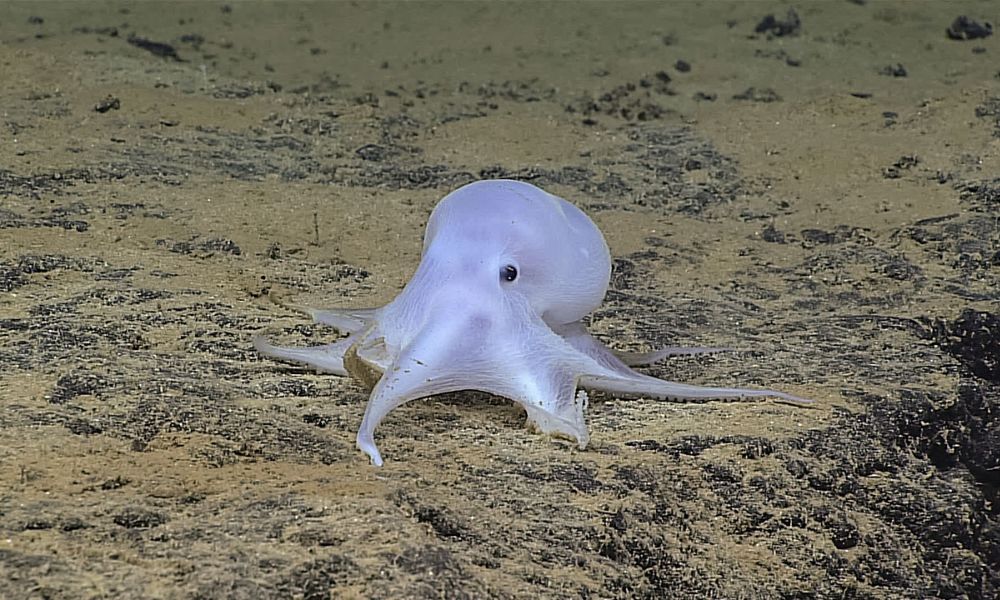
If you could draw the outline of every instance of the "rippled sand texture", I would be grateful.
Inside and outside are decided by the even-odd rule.
[[[1000,95],[998,35],[954,41],[945,32],[963,14],[953,37],[968,37],[1000,19],[996,2],[856,2],[386,4],[382,3],[4,3],[0,13],[0,598],[926,598],[991,598],[1000,592],[1000,417],[1000,223]],[[468,180],[503,176],[531,181],[578,204],[604,229],[615,258],[612,288],[590,327],[617,349],[643,350],[665,345],[733,346],[741,353],[674,358],[648,372],[690,383],[773,387],[818,400],[812,410],[765,402],[668,403],[594,395],[589,416],[592,444],[586,451],[527,432],[515,403],[467,392],[416,402],[392,413],[378,431],[387,466],[374,470],[353,443],[367,397],[356,383],[258,357],[249,342],[262,329],[282,344],[321,343],[332,335],[280,303],[373,307],[394,297],[417,265],[424,222],[439,197]]]

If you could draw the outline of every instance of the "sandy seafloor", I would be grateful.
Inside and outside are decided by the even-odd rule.
[[[0,14],[0,598],[994,598],[1000,591],[1000,386],[1000,36],[955,42],[944,33],[957,16],[998,23],[998,2],[830,2],[510,3],[3,3]],[[594,394],[588,416],[593,441],[587,450],[525,431],[522,411],[511,402],[472,391],[415,402],[393,412],[376,433],[387,464],[376,470],[353,445],[367,395],[353,382],[262,358],[250,346],[255,331],[289,344],[316,344],[336,336],[282,305],[376,306],[396,295],[418,263],[423,226],[436,200],[463,183],[489,177],[523,178],[571,200],[600,224],[615,258],[610,292],[589,326],[614,348],[638,350],[673,344],[732,346],[743,352],[671,359],[646,371],[685,383],[774,387],[817,400],[812,409],[766,401],[675,403]],[[780,23],[766,33],[754,29],[768,13]],[[801,25],[782,28],[793,7]]]

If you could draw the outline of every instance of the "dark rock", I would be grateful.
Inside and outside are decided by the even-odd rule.
[[[783,99],[772,88],[766,88],[758,89],[755,87],[749,87],[742,93],[734,95],[732,99],[765,103],[780,101]]]
[[[984,38],[991,36],[993,32],[992,24],[988,22],[980,23],[963,15],[956,18],[946,30],[946,34],[949,39],[963,41]]]
[[[109,94],[106,98],[100,101],[94,106],[94,110],[99,113],[105,113],[111,110],[116,110],[120,109],[121,104],[119,99]]]
[[[907,77],[908,73],[904,66],[900,63],[896,63],[895,65],[888,65],[880,69],[879,73],[882,75],[894,77]]]
[[[767,15],[755,26],[754,33],[766,33],[771,36],[775,37],[792,36],[799,34],[801,27],[801,21],[795,10],[790,8],[787,13],[784,20],[780,20],[772,14]]]
[[[153,41],[133,35],[127,38],[128,43],[139,48],[147,51],[158,57],[171,59],[177,62],[184,62],[179,56],[173,46],[165,43]]]

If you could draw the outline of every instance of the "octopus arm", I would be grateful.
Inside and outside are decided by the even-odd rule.
[[[289,305],[289,307],[308,314],[315,322],[333,327],[342,333],[350,334],[363,330],[372,322],[378,319],[379,309],[375,308],[361,309],[348,309],[334,308],[322,309],[296,305]]]
[[[322,371],[342,376],[349,375],[344,365],[344,353],[354,342],[354,336],[349,336],[331,344],[309,347],[289,347],[272,345],[263,335],[258,335],[253,338],[253,346],[262,354],[276,359],[305,364]]]
[[[693,400],[704,399],[737,399],[753,397],[769,397],[795,404],[813,404],[812,400],[775,390],[761,389],[717,387],[690,385],[664,380],[632,371],[631,375],[592,373],[582,375],[580,379],[581,386],[606,392],[631,396],[642,396],[660,399]]]
[[[708,387],[684,384],[664,380],[636,372],[618,355],[592,336],[580,321],[557,327],[556,332],[574,348],[595,361],[600,368],[582,372],[579,381],[581,386],[606,392],[636,396],[645,396],[662,399],[732,399],[752,397],[770,397],[797,404],[810,404],[811,400],[778,391],[740,388]],[[727,351],[725,348],[665,348],[655,352],[639,355],[634,358],[658,360],[673,354],[689,354]],[[638,360],[642,364],[648,361]]]
[[[653,364],[671,356],[717,353],[734,351],[734,349],[725,347],[680,347],[670,346],[647,352],[633,352],[615,351],[608,348],[601,342],[592,336],[581,321],[576,321],[571,323],[556,326],[552,329],[575,348],[606,366],[615,370],[630,371],[627,367]]]
[[[261,354],[276,359],[309,365],[321,371],[343,376],[349,376],[344,364],[344,353],[353,345],[369,326],[378,317],[380,309],[342,309],[338,308],[322,309],[293,304],[282,304],[282,306],[308,314],[317,323],[329,326],[349,335],[333,343],[314,347],[287,347],[274,345],[262,335],[256,335],[253,339],[253,345]]]
[[[519,312],[516,319],[508,315],[495,319],[482,315],[468,315],[467,319],[433,320],[395,358],[372,392],[357,437],[357,445],[377,467],[383,462],[374,440],[374,429],[388,413],[408,401],[436,394],[469,389],[482,391],[514,400],[525,409],[529,426],[544,433],[573,438],[582,449],[590,441],[585,419],[587,394],[577,394],[577,373],[599,368],[594,362],[581,354],[525,307],[507,307]]]

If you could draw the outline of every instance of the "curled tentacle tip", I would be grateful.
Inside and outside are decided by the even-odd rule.
[[[815,400],[784,393],[781,393],[774,396],[777,400],[787,402],[791,404],[798,405],[810,406],[815,404]]]
[[[371,465],[377,467],[383,466],[383,460],[379,451],[371,438],[363,439],[361,435],[359,435],[357,441],[357,447],[364,453],[369,456]]]

